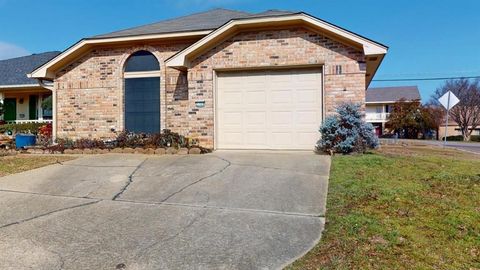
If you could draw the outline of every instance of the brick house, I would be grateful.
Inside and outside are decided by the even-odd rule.
[[[273,10],[255,14],[222,9],[216,9],[205,12],[83,39],[28,75],[36,79],[53,93],[54,136],[73,138],[89,137],[106,139],[114,137],[117,131],[156,132],[167,129],[198,140],[202,146],[218,149],[312,149],[318,137],[318,128],[325,116],[334,112],[335,106],[343,102],[365,102],[365,92],[387,51],[388,47],[305,13]],[[45,85],[52,80],[52,86]]]

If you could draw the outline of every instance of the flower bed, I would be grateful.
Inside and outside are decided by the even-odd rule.
[[[212,150],[198,146],[195,141],[165,129],[162,133],[152,134],[141,134],[125,132],[120,133],[115,140],[104,141],[97,139],[80,139],[75,141],[68,139],[57,139],[56,144],[47,144],[43,143],[38,145],[19,150],[7,150],[11,153],[50,154],[94,154],[117,153],[153,154],[157,155],[170,154],[178,154],[182,155],[189,154],[202,154],[211,152]]]

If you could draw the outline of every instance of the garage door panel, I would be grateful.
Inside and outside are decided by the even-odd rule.
[[[226,127],[237,127],[241,128],[242,124],[242,113],[240,112],[224,112],[220,114],[219,121],[223,122],[223,125]]]
[[[290,111],[272,111],[271,114],[271,122],[272,126],[276,126],[283,125],[291,126],[293,122],[294,117],[293,119],[294,112]]]
[[[285,104],[289,104],[293,102],[292,97],[292,92],[290,89],[282,90],[274,89],[276,90],[271,90],[271,103],[275,105],[276,104],[280,104],[284,105]]]
[[[221,107],[227,107],[231,105],[241,105],[242,103],[242,93],[240,92],[225,92],[222,97],[222,100],[224,100],[224,106]]]
[[[245,125],[247,125],[250,127],[255,127],[257,126],[263,129],[267,123],[267,117],[266,112],[262,111],[258,112],[259,111],[252,111],[248,112],[245,112]]]
[[[259,90],[257,91],[247,91],[246,94],[246,100],[245,100],[247,104],[256,104],[265,105],[267,101],[267,96],[264,90]]]
[[[220,139],[226,143],[227,144],[243,144],[243,133],[241,132],[235,132],[225,131],[220,135]]]
[[[295,135],[290,132],[272,132],[272,138],[271,136],[272,144],[275,148],[283,148],[287,149],[291,147],[292,147],[293,143],[294,136]]]
[[[301,104],[304,106],[307,104],[312,104],[310,105],[316,106],[320,101],[320,97],[317,92],[319,91],[315,89],[300,89],[296,91],[295,92],[295,98],[296,102]]]
[[[267,135],[266,131],[260,131],[258,132],[250,131],[246,133],[246,143],[251,146],[256,146],[261,147],[267,144]]]
[[[318,128],[320,124],[322,115],[321,82],[321,69],[293,69],[288,70],[258,71],[219,73],[217,83],[217,120],[216,124],[217,132],[217,148],[224,149],[313,149],[319,135]]]
[[[307,124],[307,125],[320,124],[318,121],[318,112],[313,110],[309,111],[300,111],[296,112],[296,116],[295,121],[298,125]]]
[[[318,132],[297,132],[297,140],[298,144],[303,146],[310,147],[312,143],[312,141],[316,141],[315,142],[319,139],[318,134]]]

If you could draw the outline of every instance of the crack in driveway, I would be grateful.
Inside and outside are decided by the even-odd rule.
[[[140,258],[146,254],[147,252],[160,243],[165,243],[174,239],[189,229],[195,223],[200,219],[205,217],[207,213],[206,209],[204,212],[194,217],[189,223],[184,226],[176,233],[175,234],[164,239],[159,239],[153,243],[146,247],[140,250],[139,253],[138,257]]]
[[[225,166],[220,170],[211,174],[201,178],[181,188],[175,192],[174,192],[162,200],[161,199],[161,203],[165,202],[169,199],[182,192],[188,188],[203,181],[216,175],[220,174],[226,170],[227,168],[231,166],[231,162],[223,158],[216,156],[212,156],[221,160],[222,160],[228,164]]]
[[[17,221],[7,224],[0,226],[0,230],[1,229],[14,225],[16,225],[29,221],[46,216],[56,213],[81,207],[82,207],[94,204],[99,202],[102,200],[98,200],[92,202],[92,201],[85,203],[68,207],[59,209],[45,213],[38,215],[25,219]]]
[[[149,158],[145,158],[140,164],[136,166],[136,167],[128,177],[128,180],[124,187],[116,194],[113,196],[112,200],[115,200],[125,192],[128,187],[133,181],[133,177],[134,175],[142,166],[148,159]]]

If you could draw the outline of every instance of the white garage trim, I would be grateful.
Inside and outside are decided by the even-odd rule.
[[[253,69],[230,69],[214,70],[213,86],[215,90],[213,106],[214,112],[214,149],[257,149],[280,150],[314,150],[316,141],[319,137],[318,128],[323,120],[325,112],[324,107],[324,89],[323,66],[313,65],[312,66]],[[305,88],[286,87],[290,91],[287,93],[285,88],[281,92],[275,89],[284,87],[283,82],[297,86],[295,78],[301,78],[305,79],[297,82],[304,83]],[[248,100],[247,93],[264,96],[265,100],[255,105]],[[247,87],[239,89],[235,94],[237,83],[234,81],[239,80],[253,87],[252,90],[264,89],[266,91],[246,91]],[[225,132],[230,129],[231,134],[237,133],[237,139],[226,141]],[[230,127],[226,126],[226,114],[236,115],[236,120],[230,123]],[[241,100],[237,104],[234,98],[227,99],[225,93],[241,96]],[[256,83],[263,85],[259,88],[254,88]],[[289,97],[293,100],[282,105]],[[299,118],[307,120],[303,123],[298,122]],[[258,113],[259,117],[247,117]],[[252,80],[243,80],[242,76],[246,77]],[[285,106],[285,111],[277,110]],[[247,106],[251,111],[243,109]],[[226,88],[231,91],[224,92]],[[300,91],[306,91],[299,95]],[[232,106],[230,112],[228,106]],[[302,112],[301,108],[307,109]],[[292,132],[282,132],[288,130]],[[259,121],[255,119],[264,119]]]

